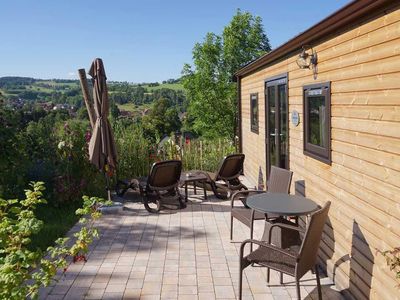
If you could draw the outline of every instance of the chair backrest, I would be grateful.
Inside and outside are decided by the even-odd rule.
[[[289,193],[293,172],[289,170],[284,169],[273,166],[271,166],[271,170],[269,179],[267,185],[267,189],[269,192],[278,193]]]
[[[178,160],[168,160],[154,163],[151,168],[149,178],[148,176],[147,184],[153,189],[159,190],[172,188],[178,185],[180,179],[182,167],[182,162]]]
[[[230,180],[238,178],[242,173],[243,171],[243,167],[245,156],[244,154],[234,154],[224,157],[224,158],[221,162],[218,171],[217,170],[215,181],[220,180]]]
[[[329,200],[322,208],[310,215],[309,222],[308,222],[305,235],[301,245],[298,258],[298,262],[296,266],[296,270],[297,278],[300,278],[307,272],[315,267],[318,252],[324,226],[328,217],[328,213],[331,203]]]

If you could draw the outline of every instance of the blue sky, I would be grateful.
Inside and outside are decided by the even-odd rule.
[[[202,0],[198,1],[186,0],[141,0],[116,0],[112,1],[94,0],[66,0],[62,1],[52,0],[15,0],[2,2],[0,12],[0,76],[28,76],[38,78],[75,78],[76,70],[82,67],[88,69],[93,58],[99,57],[103,58],[109,80],[140,82],[161,81],[166,79],[179,77],[184,63],[190,63],[192,58],[192,48],[196,42],[202,41],[207,32],[221,33],[224,26],[228,24],[238,8],[261,17],[273,49],[321,20],[346,4],[349,0],[279,0]]]

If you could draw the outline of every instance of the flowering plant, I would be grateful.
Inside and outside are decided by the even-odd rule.
[[[90,130],[87,130],[86,124],[74,120],[70,120],[58,127],[57,132],[58,143],[56,151],[57,161],[56,176],[54,177],[55,191],[59,202],[68,202],[78,200],[82,195],[82,191],[87,191],[98,194],[100,185],[99,181],[101,177],[89,161],[88,147],[91,136]]]

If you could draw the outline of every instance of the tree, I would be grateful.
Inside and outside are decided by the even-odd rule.
[[[233,74],[242,66],[250,62],[266,52],[270,51],[270,45],[262,26],[262,21],[260,17],[254,17],[249,13],[238,10],[236,14],[228,25],[224,28],[222,36],[209,32],[202,43],[196,43],[193,50],[193,66],[186,63],[182,71],[183,75],[182,81],[189,101],[188,114],[193,121],[192,128],[199,134],[206,137],[226,137],[233,138],[236,132],[237,114],[237,96],[236,85],[232,81]]]
[[[110,114],[111,118],[116,119],[120,115],[120,111],[118,107],[114,101],[110,101]]]
[[[149,114],[143,117],[142,122],[143,128],[146,135],[151,138],[156,140],[164,136],[164,135],[173,133],[181,128],[181,123],[179,118],[178,111],[175,106],[171,105],[170,101],[164,98],[160,98],[154,102],[150,110]]]

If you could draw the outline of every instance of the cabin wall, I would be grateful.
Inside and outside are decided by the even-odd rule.
[[[261,170],[265,180],[265,114],[264,81],[270,77],[288,72],[289,113],[296,109],[300,115],[300,124],[296,127],[289,122],[289,165],[294,174],[291,191],[295,193],[295,185],[303,189],[306,196],[321,204],[328,200],[332,203],[321,246],[320,259],[337,286],[357,299],[400,299],[394,272],[390,271],[384,259],[377,251],[400,247],[400,7],[396,8],[326,41],[313,46],[318,55],[318,78],[313,78],[312,71],[299,69],[295,62],[297,55],[285,59],[241,79],[242,147],[246,157],[244,174],[256,184]],[[303,110],[302,87],[305,85],[331,81],[331,92],[332,164],[328,165],[303,154]],[[250,129],[250,93],[259,93],[259,134],[252,133]]]

